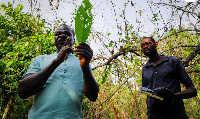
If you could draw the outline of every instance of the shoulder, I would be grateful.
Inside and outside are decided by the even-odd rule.
[[[168,56],[169,59],[173,61],[179,61],[176,57],[170,56]]]
[[[172,56],[169,56],[161,55],[163,59],[170,60],[178,60],[178,59]]]
[[[165,56],[164,56],[166,60],[167,58],[167,64],[174,67],[182,67],[183,69],[183,66],[180,60],[175,57],[171,56]]]
[[[51,60],[50,59],[58,56],[54,53],[55,54],[49,54],[39,55],[35,57],[32,61],[33,62],[40,62],[46,59],[47,59]]]
[[[56,53],[52,53],[54,54],[45,54],[37,56],[37,57],[42,58],[48,58],[57,57],[58,54]]]
[[[167,60],[172,63],[178,63],[179,61],[176,57],[170,56],[162,56],[163,60],[167,61],[165,60]]]

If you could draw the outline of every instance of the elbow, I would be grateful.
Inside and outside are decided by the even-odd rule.
[[[99,86],[96,90],[89,93],[89,92],[84,94],[86,95],[86,96],[90,101],[95,102],[96,101],[98,97],[99,88]]]
[[[188,95],[189,97],[188,98],[196,97],[197,95],[197,91],[195,87],[191,87],[189,88],[190,92],[189,90],[190,94]]]
[[[196,87],[193,92],[193,97],[196,97],[197,96],[197,92]]]
[[[26,96],[25,96],[23,92],[22,93],[21,89],[18,88],[18,96],[22,99],[26,99],[28,97]]]
[[[98,94],[94,94],[96,95],[92,94],[94,95],[88,96],[86,94],[86,96],[90,101],[95,102],[97,100]]]
[[[98,96],[98,91],[97,93],[93,95],[90,99],[90,101],[95,102],[97,100]]]
[[[22,95],[18,94],[19,97],[24,100],[25,99],[29,98]]]
[[[18,88],[18,96],[22,99],[26,99],[27,98],[21,91],[20,92]]]
[[[193,86],[190,88],[191,92],[191,97],[196,97],[197,95],[197,91],[195,87]]]
[[[21,85],[19,84],[17,92],[18,92],[18,96],[22,99],[27,99],[28,97],[23,90]]]

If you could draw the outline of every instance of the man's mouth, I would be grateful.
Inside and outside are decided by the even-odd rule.
[[[150,52],[150,50],[148,49],[143,52],[146,53]]]

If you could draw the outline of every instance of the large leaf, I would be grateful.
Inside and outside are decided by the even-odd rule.
[[[91,12],[92,6],[90,2],[88,1],[90,0],[83,0],[83,1],[76,14],[75,21],[75,32],[78,42],[86,42],[86,41],[88,38],[90,31],[91,26],[92,24],[93,16]]]

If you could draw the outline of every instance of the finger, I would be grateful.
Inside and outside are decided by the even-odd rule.
[[[74,51],[72,47],[68,47],[67,50],[68,54],[71,53],[72,53],[73,55]]]
[[[81,49],[82,48],[78,48],[74,50],[77,54],[78,52],[81,53],[85,53],[89,55],[93,56],[93,53],[92,49],[83,48]]]
[[[79,55],[83,56],[85,59],[85,60],[90,61],[92,58],[92,54],[91,53],[86,51],[82,52],[77,52],[75,49],[76,54]]]
[[[71,53],[75,52],[74,51],[73,48],[68,46],[64,46],[63,49],[64,52],[68,54]]]
[[[89,44],[88,44],[84,42],[79,42],[79,45],[82,46],[90,47]]]
[[[86,51],[87,52],[79,52],[75,51],[77,55],[80,55],[84,57],[85,59],[90,60],[92,58],[92,54]]]
[[[83,51],[84,50],[91,53],[93,56],[93,50],[89,47],[88,46],[84,46],[78,45],[79,46],[75,46],[77,52]]]
[[[79,42],[79,45],[78,46],[86,47],[90,49],[91,49],[89,45],[87,43],[83,42]]]
[[[65,46],[69,44],[70,37],[68,37],[65,42],[64,45]]]

